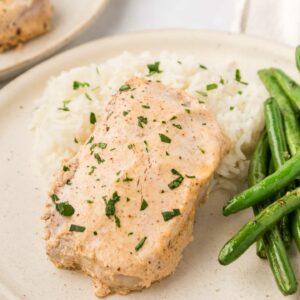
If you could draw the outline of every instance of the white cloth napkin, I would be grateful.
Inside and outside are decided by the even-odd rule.
[[[243,0],[243,6],[241,10],[237,11],[236,18],[240,18],[239,22],[240,26],[239,31],[243,33],[259,36],[294,46],[300,44],[300,18],[299,14],[300,10],[300,0]]]

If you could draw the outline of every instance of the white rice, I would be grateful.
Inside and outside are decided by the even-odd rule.
[[[159,61],[162,73],[153,75],[151,79],[160,81],[173,87],[183,89],[191,95],[206,103],[208,108],[215,113],[217,119],[231,140],[233,145],[230,153],[226,156],[217,172],[216,181],[216,186],[222,188],[234,191],[236,187],[234,179],[245,180],[248,164],[247,155],[263,126],[263,102],[267,95],[262,85],[254,82],[248,82],[248,86],[236,81],[235,76],[236,66],[232,63],[221,69],[208,65],[206,69],[199,67],[199,58],[192,56],[181,56],[175,53],[163,52],[158,55],[153,55],[145,51],[139,55],[129,53],[125,53],[102,64],[76,68],[63,73],[57,77],[50,80],[42,96],[37,103],[32,125],[35,135],[35,145],[34,152],[41,172],[47,182],[59,167],[62,159],[72,157],[86,140],[94,128],[90,123],[90,113],[94,112],[100,121],[105,105],[124,82],[134,76],[145,77],[148,73],[147,65]],[[73,89],[73,81],[87,82],[90,87],[82,87],[77,90]],[[218,86],[215,90],[206,91],[206,85],[217,82]],[[64,107],[64,100],[69,111],[58,110]],[[200,95],[197,91],[206,92],[207,96]],[[219,83],[222,77],[224,84]],[[76,137],[78,143],[73,142]]]

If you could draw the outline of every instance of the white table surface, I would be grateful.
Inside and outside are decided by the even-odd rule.
[[[86,42],[106,36],[144,30],[176,28],[182,28],[205,29],[248,33],[290,44],[295,45],[300,41],[300,19],[297,15],[300,7],[300,0],[108,0],[107,6],[91,27],[84,32],[67,46],[58,52],[61,52]],[[9,82],[0,82],[0,88]]]

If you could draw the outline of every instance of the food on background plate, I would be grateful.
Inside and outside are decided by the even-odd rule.
[[[267,258],[279,288],[284,295],[294,294],[297,290],[297,281],[287,253],[294,239],[296,245],[300,253],[300,190],[299,186],[300,164],[300,123],[298,119],[300,104],[300,86],[291,78],[279,69],[271,68],[258,71],[260,77],[271,97],[264,102],[265,125],[266,129],[262,134],[252,157],[249,172],[249,184],[250,188],[235,196],[224,206],[223,212],[226,216],[252,206],[256,217],[248,223],[224,245],[219,255],[219,262],[224,265],[231,263],[241,255],[256,241],[257,249],[257,255],[262,258]],[[300,46],[296,50],[296,64],[300,72]]]
[[[195,214],[198,203],[206,198],[211,177],[229,148],[229,142],[210,112],[201,104],[181,90],[170,88],[158,82],[137,78],[133,78],[121,86],[118,93],[107,104],[102,120],[96,126],[88,140],[75,157],[65,161],[50,191],[45,217],[47,253],[57,267],[80,269],[93,278],[96,295],[101,297],[111,293],[126,294],[131,291],[144,288],[174,272],[185,247],[191,240]],[[95,116],[91,115],[92,122],[96,122]]]
[[[2,0],[0,3],[0,53],[24,43],[48,31],[49,31],[51,22],[52,12],[51,0]]]

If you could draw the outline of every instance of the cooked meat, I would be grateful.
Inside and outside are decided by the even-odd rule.
[[[73,159],[65,161],[50,191],[44,218],[46,222],[46,247],[48,256],[57,267],[76,269],[80,269],[93,278],[96,296],[102,297],[112,293],[126,294],[131,291],[144,288],[172,273],[181,259],[183,249],[192,239],[192,232],[195,213],[198,203],[206,197],[210,180],[220,161],[229,148],[229,143],[212,115],[202,104],[182,91],[171,88],[159,83],[137,78],[133,78],[123,86],[107,105],[102,121],[97,124],[90,139]],[[76,212],[70,217],[60,215],[70,213],[72,206]]]
[[[0,52],[2,52],[25,42],[46,32],[50,29],[50,25],[52,13],[52,9],[50,0],[2,0],[0,3]]]

